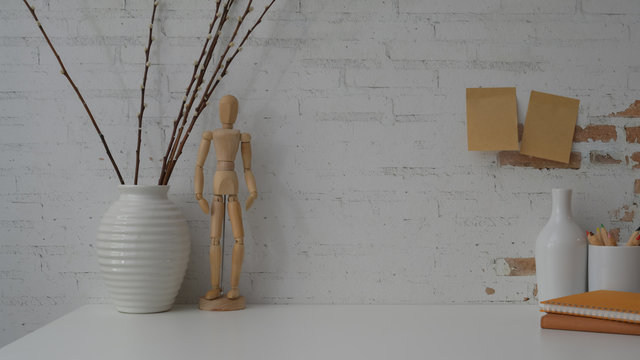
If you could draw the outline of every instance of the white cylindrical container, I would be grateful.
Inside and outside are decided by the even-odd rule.
[[[632,292],[640,292],[640,246],[599,246],[589,245],[588,266],[588,284],[589,291],[604,290],[608,290]]]
[[[167,198],[168,186],[119,185],[120,196],[105,213],[99,226],[96,247],[102,276],[113,301],[118,311],[129,313],[151,313],[169,310],[174,302],[186,271],[190,250],[190,242],[187,222],[175,204]]]
[[[536,262],[536,273],[538,289],[538,300],[542,301],[564,296],[585,292],[587,284],[587,244],[586,235],[572,218],[571,205],[571,189],[552,189],[552,213],[549,220],[538,235],[535,254]]]

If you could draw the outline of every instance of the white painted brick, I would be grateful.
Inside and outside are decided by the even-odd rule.
[[[384,45],[375,41],[311,41],[308,46],[308,50],[306,58],[315,59],[374,59],[384,56],[385,50]]]
[[[46,132],[39,131],[42,127],[44,122],[40,122],[39,126],[28,125],[24,124],[4,125],[0,126],[4,135],[9,139],[6,143],[9,144],[18,144],[39,143],[39,144],[63,141],[66,140],[66,129],[63,125]],[[15,157],[19,160],[19,155]]]
[[[81,19],[77,26],[77,31],[78,35],[83,36],[95,37],[102,36],[108,36],[112,37],[117,36],[137,36],[146,38],[148,36],[148,32],[149,19],[145,18],[117,17],[111,17],[104,16]]]
[[[49,1],[49,10],[54,11],[60,11],[78,9],[124,9],[125,0],[66,0],[62,1]],[[148,0],[147,3],[151,3]]]
[[[413,88],[418,87],[436,87],[436,73],[432,71],[424,70],[383,69],[347,69],[346,74],[346,82],[348,86],[376,88],[403,87]]]
[[[616,14],[620,14],[627,15],[640,13],[640,3],[633,0],[610,0],[606,1],[590,0],[583,0],[581,1],[583,11],[587,13]]]
[[[489,13],[497,11],[500,6],[500,0],[482,0],[469,2],[465,0],[440,0],[432,1],[410,0],[399,0],[399,9],[401,13],[407,12],[408,13],[470,13],[474,14],[483,13]]]
[[[439,70],[439,87],[446,88],[457,89],[461,94],[466,87],[509,87],[514,86],[526,82],[519,80],[526,75],[511,71],[489,70],[452,69]]]
[[[639,40],[640,30],[640,24],[636,23],[629,25],[630,29],[630,33],[631,35],[630,37],[634,44],[637,44]]]
[[[116,55],[114,47],[104,46],[83,46],[55,46],[56,50],[66,66],[68,64],[114,64]],[[48,45],[44,44],[39,47],[40,57],[40,64],[47,65],[58,64],[58,62]],[[69,67],[68,71],[72,72],[72,67]]]
[[[169,37],[195,37],[204,41],[209,27],[208,25],[211,19],[203,14],[201,16],[187,21],[180,19],[170,18],[163,20],[161,25],[162,33]],[[232,30],[223,31],[223,36],[229,36],[232,34]]]
[[[65,79],[59,72],[59,70],[48,71],[36,70],[29,71],[21,72],[1,73],[0,77],[4,80],[0,82],[0,91],[27,91],[50,90],[57,90],[66,89]]]
[[[330,0],[326,0],[322,1],[301,1],[301,9],[303,13],[366,13],[385,13],[393,11],[393,2],[389,0],[352,1]]]
[[[533,13],[534,14],[575,14],[577,7],[577,0],[537,0],[533,1],[527,0],[502,0],[501,11],[506,13],[525,14]]]
[[[563,65],[564,70],[556,73],[542,72],[536,72],[488,70],[444,70],[439,72],[439,83],[441,87],[448,88],[484,87],[521,86],[520,84],[527,84],[530,89],[546,89],[550,92],[583,89],[611,89],[626,85],[626,75],[614,70],[604,71],[591,70],[583,67],[566,69]]]
[[[342,96],[344,97],[322,98],[311,98],[302,100],[301,105],[301,111],[312,116],[315,120],[332,121],[371,121],[380,120],[381,116],[390,112],[390,105],[387,99],[378,97],[364,96]]]
[[[6,2],[2,4],[2,10],[11,10],[16,9],[25,11],[25,15],[28,14],[28,10],[26,8],[25,3],[16,1],[12,1],[10,2]],[[36,12],[44,10],[47,6],[49,2],[48,0],[30,0],[29,3],[36,8]]]
[[[638,72],[634,72],[629,74],[628,79],[628,88],[634,90],[640,90],[640,73]]]
[[[614,23],[590,22],[574,22],[565,21],[563,22],[553,22],[537,23],[535,26],[536,30],[535,35],[537,40],[557,40],[561,41],[582,40],[610,40],[614,39],[621,40],[626,40],[628,37],[628,28],[624,24]]]
[[[531,23],[514,21],[475,22],[467,21],[457,21],[455,22],[443,22],[436,25],[436,39],[441,40],[482,40],[498,42],[519,42],[531,40],[535,37],[534,27]]]
[[[31,18],[25,18],[15,19],[2,19],[2,37],[34,37],[41,39],[42,35],[35,21]],[[65,20],[48,18],[47,16],[38,16],[43,26],[49,37],[67,37],[76,35],[75,29],[71,26],[69,21]],[[55,39],[52,40],[55,46]],[[41,41],[45,44],[44,40]]]
[[[169,0],[165,0],[163,1],[159,1],[159,8],[158,12],[166,10],[200,10],[215,9],[215,0],[192,0],[183,3]],[[145,0],[126,0],[126,8],[134,10],[142,10],[149,9],[150,12],[152,3],[153,2]]]
[[[12,194],[16,192],[17,190],[16,178],[13,176],[4,176],[0,177],[0,194]],[[4,156],[2,157],[3,163],[5,163],[9,160]],[[0,260],[0,264],[4,263]]]
[[[69,83],[63,75],[61,75],[59,69],[55,69],[44,71],[39,70],[22,73],[8,73],[0,75],[7,81],[0,83],[0,91],[36,91],[69,90],[69,95],[73,94],[74,101],[76,97]],[[94,90],[139,90],[142,82],[142,72],[110,72],[91,70],[84,71],[78,70],[68,70],[77,86],[83,91]],[[151,77],[147,79],[147,91],[152,92],[157,92],[159,88],[158,80]]]
[[[521,62],[526,62],[543,64],[548,63],[560,65],[570,64],[571,66],[582,65],[617,66],[621,65],[628,66],[633,66],[633,58],[640,55],[640,50],[632,46],[627,46],[620,42],[615,41],[599,43],[596,49],[591,43],[562,45],[526,45],[506,47],[498,44],[481,44],[473,45],[471,52],[475,52],[476,58],[482,61]]]
[[[538,54],[540,47],[533,45],[518,45],[514,44],[509,46],[505,46],[502,44],[495,44],[477,43],[475,44],[468,45],[470,48],[468,52],[475,55],[469,57],[471,57],[481,61],[491,61],[515,63],[516,62],[541,62],[549,58]],[[549,53],[554,53],[554,51],[550,51]]]
[[[448,103],[452,103],[447,96],[441,95],[440,96],[432,94],[425,94],[423,95],[413,96],[409,95],[405,96],[401,96],[393,100],[393,110],[395,115],[416,115],[427,114],[431,115],[436,114],[447,113],[455,110],[450,107]],[[463,111],[463,109],[458,109],[457,111]]]
[[[188,67],[193,68],[193,62],[199,58],[201,50],[193,47],[171,47],[171,51],[167,51],[165,46],[161,50],[157,44],[152,44],[151,51],[149,58],[151,64],[181,64],[186,68]],[[125,46],[120,49],[120,58],[122,62],[133,64],[144,64],[146,56],[145,57],[144,46],[133,46]]]
[[[32,48],[16,47],[5,47],[1,53],[0,51],[0,64],[36,64],[38,60],[38,53],[37,49]]]
[[[437,41],[403,41],[399,40],[388,43],[388,53],[391,59],[396,60],[466,60],[470,58],[471,53],[467,44],[457,42]]]
[[[76,77],[83,78],[82,85],[83,89],[118,90],[133,90],[138,92],[142,83],[143,71],[123,72],[104,72],[91,70],[82,72],[76,71]],[[153,76],[149,76],[147,80],[146,91],[148,93],[153,93],[159,91],[159,79]]]
[[[255,33],[255,39],[271,38],[284,39],[298,39],[305,42],[309,40],[327,40],[331,41],[340,40],[358,41],[367,40],[388,40],[399,41],[422,40],[433,38],[433,28],[425,24],[424,19],[414,19],[402,17],[393,22],[387,21],[376,21],[372,27],[368,18],[363,19],[341,18],[324,21],[309,22],[304,20],[286,21],[266,20],[260,24]]]

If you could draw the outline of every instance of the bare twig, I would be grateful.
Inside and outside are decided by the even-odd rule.
[[[31,13],[50,48],[54,54],[61,68],[61,74],[65,76],[76,93],[84,107],[91,121],[101,140],[107,154],[115,170],[121,184],[125,184],[124,181],[106,142],[105,138],[97,124],[89,108],[79,90],[72,80],[61,59],[50,40],[38,18],[35,12],[35,7],[29,4],[27,0],[23,0],[24,3],[28,8]]]
[[[233,41],[242,22],[248,13],[252,10],[251,5],[252,0],[250,0],[244,13],[239,20],[233,35],[224,52],[221,56],[216,69],[212,75],[200,103],[197,107],[185,135],[177,148],[176,155],[168,162],[166,172],[164,184],[167,184],[176,162],[180,156],[185,145],[188,137],[192,130],[199,116],[208,105],[208,101],[213,92],[227,72],[230,65],[233,60],[242,49],[242,47],[250,35],[261,22],[264,16],[269,9],[274,4],[275,0],[273,0],[265,7],[263,12],[253,26],[249,29],[232,55],[226,59],[224,67],[221,66],[230,48],[234,45]],[[217,76],[218,71],[222,68],[224,69],[221,74]]]
[[[175,162],[173,160],[177,150],[178,143],[182,136],[182,133],[187,122],[189,114],[194,102],[198,95],[207,69],[220,36],[222,28],[228,19],[229,12],[235,0],[227,0],[223,8],[223,10],[218,27],[206,55],[204,63],[200,68],[200,71],[195,84],[195,90],[191,95],[190,99],[182,118],[182,122],[177,134],[176,138],[167,161],[168,161],[165,176],[165,180],[163,180],[163,184],[167,184],[168,180],[168,176],[172,171]]]
[[[216,0],[216,6],[213,21],[210,22],[207,37],[198,60],[194,62],[194,66],[193,71],[189,85],[187,87],[185,95],[183,98],[178,116],[173,123],[173,128],[169,143],[165,154],[163,158],[161,173],[158,183],[158,185],[162,185],[165,176],[167,161],[173,146],[179,122],[183,115],[186,102],[196,78],[197,71],[207,51],[207,47],[212,37],[212,30],[220,16],[219,9],[221,1],[220,0]]]
[[[147,105],[144,101],[148,71],[150,66],[149,58],[151,45],[154,39],[152,35],[155,16],[159,1],[154,1],[151,19],[149,26],[149,34],[147,46],[145,48],[145,60],[143,80],[141,87],[141,101],[140,110],[138,114],[137,148],[136,149],[136,162],[134,180],[134,185],[138,185],[138,178],[140,159],[140,153],[142,129],[142,122],[144,111]]]
[[[227,73],[229,67],[231,63],[237,55],[242,49],[243,46],[250,35],[261,22],[264,16],[269,9],[275,2],[275,0],[272,0],[265,8],[261,15],[252,27],[247,32],[238,46],[234,52],[231,57],[226,60],[224,68],[225,69],[220,78],[216,79],[216,83],[214,85],[209,91],[204,94],[208,98],[210,97],[220,81]]]

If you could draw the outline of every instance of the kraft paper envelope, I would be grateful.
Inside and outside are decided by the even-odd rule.
[[[569,163],[572,144],[579,107],[579,100],[540,92],[532,91],[530,97],[524,128],[521,150],[522,154],[565,163]]]
[[[468,151],[485,151],[518,150],[517,108],[515,87],[508,88],[466,88]]]

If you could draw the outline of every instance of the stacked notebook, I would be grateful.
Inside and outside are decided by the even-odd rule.
[[[541,318],[541,328],[623,334],[640,335],[640,293],[635,293],[604,290],[590,292],[562,297],[541,302],[541,310],[548,313]]]

